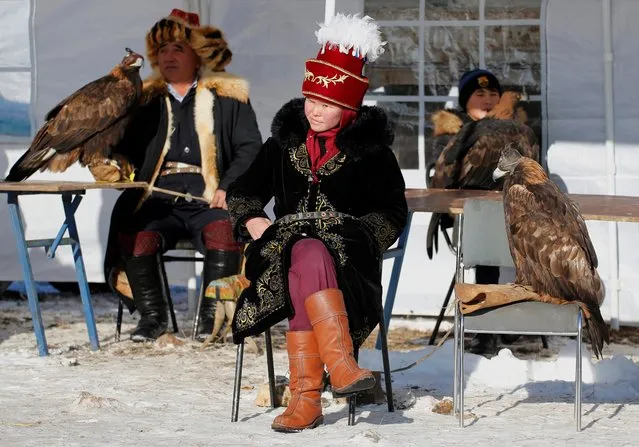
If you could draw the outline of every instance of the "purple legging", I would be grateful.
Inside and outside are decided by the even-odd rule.
[[[305,310],[304,303],[307,297],[314,293],[325,289],[338,287],[334,262],[328,250],[320,240],[311,238],[298,241],[292,246],[291,263],[288,273],[289,290],[295,313],[294,317],[289,320],[289,330],[294,331],[303,331],[312,329],[309,318]]]

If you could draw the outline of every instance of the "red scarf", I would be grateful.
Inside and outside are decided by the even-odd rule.
[[[339,149],[335,143],[336,136],[341,130],[349,126],[356,118],[357,112],[349,109],[344,109],[338,126],[323,132],[318,133],[309,128],[307,135],[306,144],[311,164],[311,169],[314,183],[318,181],[316,174],[317,170],[321,168],[326,162],[339,153]],[[320,143],[319,139],[324,139],[325,153],[322,155]]]

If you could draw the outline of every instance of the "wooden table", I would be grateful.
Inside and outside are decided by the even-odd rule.
[[[387,252],[384,258],[395,258],[384,305],[384,324],[388,329],[404,258],[405,247],[409,236],[412,213],[417,212],[434,212],[462,215],[466,199],[479,199],[501,201],[503,197],[502,191],[426,189],[407,189],[405,194],[409,210],[408,223],[398,242],[398,247]],[[639,223],[639,197],[578,194],[567,194],[570,198],[578,204],[581,213],[585,220],[592,220],[622,222],[634,222]],[[379,336],[376,347],[380,350],[380,341]],[[452,291],[453,282],[449,291]]]
[[[453,214],[462,214],[464,203],[468,199],[502,200],[502,192],[498,191],[464,190],[422,189],[407,189],[406,194],[409,210],[413,212],[447,212]],[[639,222],[639,197],[627,196],[594,195],[580,194],[568,194],[569,197],[579,205],[580,211],[585,220],[594,220],[624,222]]]
[[[70,245],[73,253],[76,275],[80,290],[84,313],[92,350],[99,350],[99,344],[91,300],[76,222],[74,215],[84,195],[86,190],[144,188],[148,186],[145,182],[112,183],[41,181],[29,181],[27,182],[0,182],[0,193],[8,194],[8,204],[20,262],[22,270],[39,353],[42,357],[48,355],[48,349],[29,255],[28,248],[43,247],[46,251],[48,258],[53,259],[59,245]],[[65,214],[65,220],[54,238],[31,240],[26,239],[18,197],[22,195],[33,195],[35,194],[51,194],[61,196],[63,206]],[[68,237],[64,236],[68,231]]]

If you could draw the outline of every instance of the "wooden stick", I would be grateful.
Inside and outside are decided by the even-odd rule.
[[[197,196],[193,196],[189,194],[180,193],[175,191],[165,189],[149,185],[148,189],[155,192],[158,192],[177,197],[181,197],[187,199],[195,200],[209,204],[211,203],[204,198]]]

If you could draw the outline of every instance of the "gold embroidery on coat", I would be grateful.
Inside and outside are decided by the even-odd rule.
[[[384,214],[380,213],[370,213],[360,218],[362,222],[372,233],[378,245],[380,253],[385,251],[394,243],[398,236],[400,231],[397,227],[388,221]]]
[[[292,163],[295,169],[306,177],[311,177],[312,175],[310,160],[307,147],[303,142],[300,146],[289,149],[289,155]],[[346,154],[339,152],[332,157],[321,167],[317,171],[318,175],[326,176],[331,175],[338,171],[344,164],[346,160]]]

